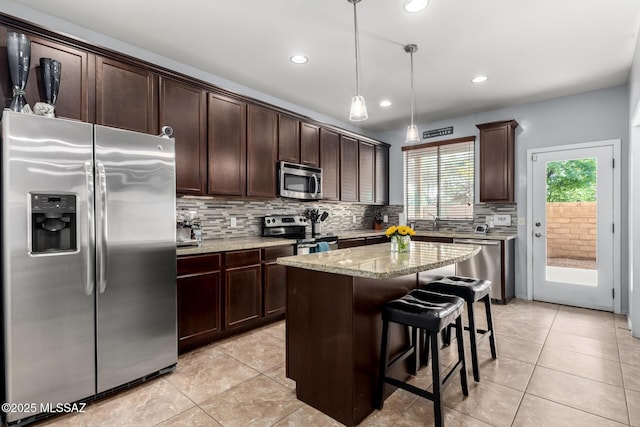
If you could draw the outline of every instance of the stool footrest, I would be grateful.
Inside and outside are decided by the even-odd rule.
[[[396,379],[391,377],[385,377],[384,380],[385,382],[397,387],[405,390],[417,395],[428,399],[433,401],[434,395],[430,392],[407,383]]]

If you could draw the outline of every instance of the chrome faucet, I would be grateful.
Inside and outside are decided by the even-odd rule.
[[[432,231],[437,231],[438,229],[438,217],[434,215],[429,212],[426,213],[431,216],[434,219],[431,221]]]

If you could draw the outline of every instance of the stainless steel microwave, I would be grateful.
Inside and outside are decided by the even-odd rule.
[[[284,197],[306,200],[317,200],[322,198],[322,169],[316,167],[280,161],[278,165],[279,196]]]

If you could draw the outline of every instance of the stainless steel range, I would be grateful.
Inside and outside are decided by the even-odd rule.
[[[337,249],[338,243],[338,237],[331,234],[312,235],[306,228],[312,224],[305,216],[289,215],[278,215],[263,217],[262,232],[262,236],[267,237],[279,237],[297,240],[296,249],[296,255],[313,253],[325,250],[332,250]]]

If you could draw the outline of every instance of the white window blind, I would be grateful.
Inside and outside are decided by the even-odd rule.
[[[406,199],[405,203],[408,219],[419,219],[431,220],[434,216],[440,219],[459,220],[473,219],[474,189],[474,144],[475,138],[462,138],[464,142],[443,142],[403,148],[405,164],[405,191]]]

